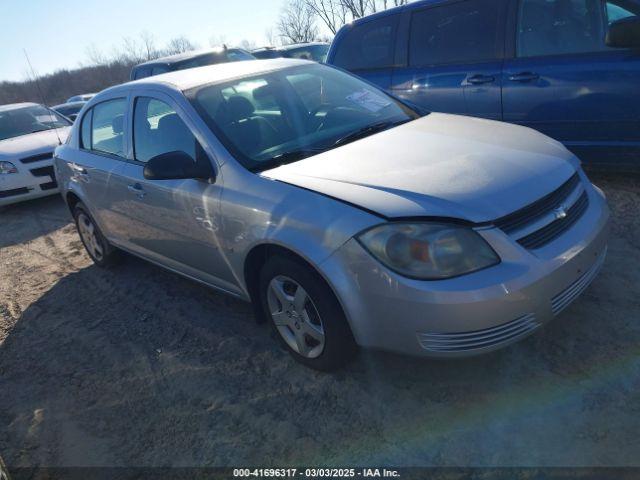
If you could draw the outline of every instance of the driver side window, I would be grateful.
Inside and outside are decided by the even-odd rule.
[[[198,143],[194,135],[178,115],[174,109],[164,102],[150,97],[138,97],[135,102],[133,131],[134,145],[134,157],[136,161],[145,162],[158,155],[176,151],[184,152],[195,161]]]

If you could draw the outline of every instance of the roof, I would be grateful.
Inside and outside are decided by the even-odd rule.
[[[12,104],[0,105],[0,112],[9,111],[22,108],[38,106],[39,104],[28,102],[25,102],[21,103],[16,103]]]
[[[167,64],[172,64],[191,59],[205,55],[215,53],[221,53],[227,50],[240,50],[242,49],[233,48],[225,49],[219,46],[219,48],[195,50],[158,58],[136,65],[136,67],[144,66],[148,65]]]
[[[68,102],[50,107],[54,110],[61,107],[79,106],[83,106],[88,102],[86,101],[75,101],[73,102]]]
[[[318,65],[314,62],[296,59],[276,58],[278,59],[251,60],[218,64],[171,72],[144,78],[124,85],[139,84],[170,84],[180,90],[185,90],[207,84],[220,83],[240,77],[250,76],[299,65]]]
[[[299,43],[276,47],[274,46],[265,46],[257,48],[251,50],[250,53],[268,51],[279,51],[288,50],[307,47],[308,46],[328,46],[331,44],[324,42],[309,42],[305,43]]]
[[[324,42],[308,42],[306,43],[302,43],[286,45],[285,46],[277,47],[276,50],[290,50],[299,48],[303,48],[309,46],[328,46],[331,44]]]

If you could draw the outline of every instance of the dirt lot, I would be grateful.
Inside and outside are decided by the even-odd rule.
[[[267,326],[254,323],[250,307],[131,257],[111,271],[94,267],[84,252],[63,202],[57,196],[0,210],[0,452],[9,466],[82,466],[345,465],[361,465],[640,466],[640,177],[598,175],[593,178],[607,192],[615,218],[608,259],[600,276],[577,303],[535,336],[499,352],[469,360],[427,361],[374,353],[363,354],[347,370],[331,375],[316,373],[293,362],[272,340]]]

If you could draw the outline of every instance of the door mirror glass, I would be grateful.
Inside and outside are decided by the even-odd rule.
[[[210,166],[205,162],[196,163],[187,153],[180,151],[174,151],[158,155],[150,159],[145,165],[143,173],[145,178],[151,180],[190,179],[209,179],[213,177],[213,172]]]
[[[611,24],[607,33],[606,40],[607,46],[617,48],[640,48],[640,17],[636,16],[633,16],[616,21]]]

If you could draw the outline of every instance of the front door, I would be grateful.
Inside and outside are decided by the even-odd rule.
[[[432,111],[469,115],[501,120],[501,86],[502,60],[504,49],[504,19],[506,15],[506,3],[501,0],[462,0],[408,11],[403,21],[403,30],[409,29],[408,38],[401,36],[399,41],[407,44],[406,59],[394,70],[391,91],[397,96]]]
[[[126,167],[125,173],[129,198],[126,208],[128,217],[132,219],[127,241],[129,248],[150,259],[175,270],[211,284],[233,291],[238,291],[218,240],[219,216],[219,202],[222,189],[220,177],[213,183],[203,180],[190,179],[172,180],[149,180],[144,177],[144,166],[149,159],[164,153],[179,151],[187,153],[195,161],[210,161],[200,144],[170,98],[159,93],[152,96],[138,96],[133,101],[132,125],[133,139],[133,159]]]
[[[632,157],[640,158],[640,52],[627,49],[615,49],[605,46],[605,37],[608,24],[623,17],[640,14],[640,2],[632,0],[521,0],[518,5],[515,56],[505,62],[503,77],[503,98],[504,120],[531,127],[562,142],[585,161],[601,163],[633,163]]]

